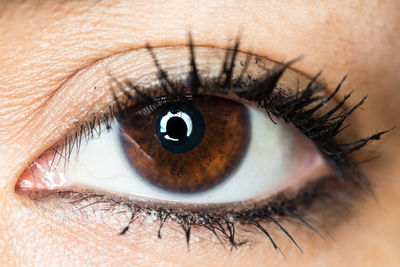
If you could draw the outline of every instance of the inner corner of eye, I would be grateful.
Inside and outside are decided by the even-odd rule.
[[[159,103],[144,111],[133,111],[119,121],[113,120],[110,132],[105,130],[106,125],[98,126],[103,130],[99,138],[91,138],[82,146],[82,139],[69,142],[65,147],[50,149],[28,166],[19,179],[15,189],[28,191],[55,190],[71,187],[81,187],[134,197],[140,199],[150,199],[155,202],[170,201],[180,203],[228,203],[265,198],[288,188],[300,188],[310,179],[318,178],[325,164],[315,146],[303,136],[287,126],[273,123],[264,112],[236,101],[218,97],[204,97],[200,96]]]
[[[65,164],[60,161],[63,156],[60,151],[50,149],[41,155],[35,160],[27,166],[20,176],[15,186],[15,190],[18,192],[25,192],[47,190],[52,190],[65,187],[67,184],[67,179],[64,175],[64,173],[61,168],[61,163]]]

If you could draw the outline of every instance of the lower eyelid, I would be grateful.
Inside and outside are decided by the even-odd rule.
[[[110,196],[99,193],[88,192],[81,189],[74,189],[55,192],[43,192],[31,193],[31,198],[36,200],[36,204],[51,213],[61,209],[69,219],[61,218],[63,224],[69,224],[69,220],[82,220],[83,214],[86,227],[103,229],[124,235],[133,228],[141,231],[145,228],[159,238],[168,237],[176,226],[182,231],[180,235],[185,239],[185,233],[189,228],[191,238],[187,240],[192,246],[197,235],[206,242],[226,244],[230,246],[249,245],[260,237],[267,238],[259,228],[260,227],[269,234],[271,239],[265,239],[272,247],[282,245],[281,235],[275,232],[281,230],[284,238],[295,238],[296,232],[306,230],[310,234],[322,234],[313,226],[317,218],[318,224],[331,225],[334,221],[337,227],[339,221],[334,217],[344,211],[342,205],[347,200],[346,196],[349,192],[337,195],[338,201],[345,201],[340,203],[329,197],[324,189],[329,188],[330,194],[335,195],[334,190],[342,191],[336,179],[323,179],[321,186],[311,185],[304,189],[304,196],[299,194],[295,200],[290,197],[279,196],[267,202],[271,203],[259,207],[260,211],[268,212],[262,217],[257,217],[248,213],[250,208],[231,213],[232,207],[220,208],[207,211],[196,211],[191,208],[184,210],[178,207],[157,208],[116,196]],[[314,217],[311,224],[308,217],[311,213],[319,217]],[[316,207],[310,203],[310,198],[315,198],[313,203],[317,203]],[[294,239],[290,242],[301,249]],[[285,220],[296,221],[295,225]],[[323,195],[312,195],[320,191]],[[345,209],[349,209],[350,205],[346,204]],[[253,212],[258,213],[252,206]],[[202,218],[208,218],[204,222]],[[216,233],[209,230],[214,229]],[[346,188],[352,191],[351,187]],[[232,235],[232,231],[237,234]]]

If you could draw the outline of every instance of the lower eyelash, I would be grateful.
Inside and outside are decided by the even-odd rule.
[[[226,240],[235,248],[246,243],[237,240],[236,226],[240,224],[254,227],[266,236],[275,249],[281,250],[264,225],[268,222],[276,226],[301,250],[295,240],[282,224],[282,220],[290,218],[302,224],[314,232],[320,233],[306,218],[310,210],[323,203],[335,203],[339,206],[349,207],[346,198],[361,190],[370,189],[370,183],[358,169],[357,165],[350,159],[350,154],[360,149],[371,141],[380,139],[387,131],[380,132],[365,138],[346,143],[336,142],[336,136],[345,128],[343,124],[356,109],[364,103],[365,97],[357,104],[347,110],[343,107],[350,95],[346,95],[343,100],[322,114],[316,115],[337,94],[346,77],[344,77],[332,94],[325,96],[318,94],[325,88],[324,84],[316,82],[320,74],[316,75],[304,89],[292,95],[276,86],[283,73],[294,61],[288,63],[267,73],[263,78],[249,84],[249,81],[241,78],[234,80],[232,76],[235,58],[239,45],[238,41],[233,50],[228,50],[221,76],[211,80],[204,80],[197,71],[192,41],[190,42],[191,64],[192,69],[187,80],[187,84],[181,81],[170,81],[167,74],[158,63],[152,48],[148,46],[159,73],[160,84],[166,92],[165,97],[175,98],[186,94],[184,91],[175,90],[169,91],[165,88],[189,88],[192,94],[206,94],[206,89],[211,92],[233,93],[240,98],[254,103],[265,111],[269,116],[281,119],[287,123],[292,124],[308,138],[312,140],[336,172],[334,177],[326,177],[307,185],[295,195],[282,193],[265,203],[243,209],[234,210],[231,206],[220,212],[221,206],[214,210],[204,209],[160,208],[122,198],[73,190],[37,194],[33,199],[43,199],[54,195],[68,199],[73,205],[82,205],[83,208],[105,202],[111,205],[124,205],[131,213],[129,223],[121,230],[120,235],[125,234],[133,222],[144,214],[155,214],[160,224],[158,235],[161,239],[161,230],[167,220],[173,221],[182,227],[189,245],[192,228],[201,227],[209,230],[222,243]],[[130,107],[140,102],[157,102],[158,99],[145,92],[154,90],[144,90],[127,81],[122,82],[114,80],[126,98],[125,102],[120,100],[112,89],[116,105],[110,108],[109,113],[98,116],[78,127],[74,134],[67,137],[62,145],[54,148],[62,158],[68,159],[74,146],[79,146],[95,135],[101,136],[100,126],[104,123],[109,130],[113,117],[121,118]],[[137,96],[132,96],[131,92],[135,92]],[[64,153],[58,152],[60,147]]]
[[[156,206],[133,201],[127,198],[79,190],[67,190],[52,192],[31,192],[30,197],[35,200],[47,200],[53,197],[58,201],[59,197],[66,200],[81,213],[85,209],[91,208],[96,209],[96,205],[106,204],[107,208],[101,205],[101,211],[110,212],[124,210],[129,219],[125,226],[121,228],[119,235],[125,235],[130,228],[131,224],[140,219],[145,220],[150,217],[159,223],[157,234],[158,238],[162,239],[162,229],[166,222],[173,222],[180,226],[184,233],[188,247],[190,243],[190,239],[194,230],[201,228],[208,230],[213,234],[222,246],[227,241],[234,249],[246,244],[251,240],[244,240],[239,238],[238,226],[250,227],[261,232],[269,241],[274,248],[284,254],[268,228],[272,224],[278,227],[298,249],[302,254],[302,249],[295,239],[284,226],[284,222],[291,220],[322,237],[320,232],[308,218],[308,214],[317,214],[325,210],[329,206],[331,212],[336,214],[351,209],[350,201],[354,202],[355,197],[361,196],[358,184],[350,183],[345,186],[339,183],[336,177],[328,176],[320,179],[307,185],[293,196],[293,192],[283,192],[273,198],[266,200],[266,204],[259,204],[238,209],[227,206],[223,207],[183,208],[174,206],[162,208]],[[326,217],[321,215],[317,218]]]

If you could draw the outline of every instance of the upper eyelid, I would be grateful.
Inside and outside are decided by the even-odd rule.
[[[70,76],[60,87],[49,94],[51,96],[47,100],[42,103],[40,109],[39,107],[38,115],[40,118],[40,114],[47,113],[45,110],[53,103],[63,95],[71,95],[71,91],[70,84],[75,80],[77,76],[83,73],[88,69],[98,64],[109,60],[112,58],[125,55],[130,53],[130,52],[139,50],[142,48],[138,48],[131,51],[126,51],[111,55],[100,59],[90,63],[88,65],[73,72]],[[84,94],[79,90],[75,90],[74,94]],[[152,65],[154,62],[146,62]],[[97,91],[97,94],[105,92]],[[86,101],[86,103],[90,103],[90,101]],[[110,96],[108,100],[111,100]],[[180,47],[179,45],[175,47]],[[57,110],[56,108],[52,110]]]
[[[57,142],[77,125],[83,122],[91,119],[90,116],[101,114],[104,108],[108,106],[113,102],[113,98],[109,88],[109,82],[108,69],[104,67],[113,63],[115,58],[120,58],[120,60],[129,60],[125,57],[142,49],[136,49],[131,51],[116,54],[94,63],[80,70],[63,85],[46,104],[42,109],[41,114],[46,114],[45,117],[39,115],[35,123],[37,125],[45,125],[48,129],[50,125],[50,131],[36,131],[39,136],[34,136],[37,138],[35,142],[43,145],[36,148],[36,153],[26,160],[26,162],[31,162],[38,156],[51,146]],[[96,80],[95,74],[98,74],[102,72],[100,79],[108,78],[103,81],[104,88],[98,88],[94,91],[95,85],[91,84],[93,87],[82,88],[83,85],[79,83],[79,76],[84,77],[84,81],[89,79]],[[134,66],[139,67],[141,63],[146,64],[154,70],[154,63],[151,59],[144,62],[138,62],[131,57]],[[185,54],[182,59],[185,65],[188,65],[188,59]],[[149,59],[149,53],[143,50],[143,55]],[[152,80],[156,78],[155,74],[148,79]],[[187,47],[177,46],[175,47],[181,47],[185,50],[189,50]],[[86,73],[92,69],[92,76]],[[122,72],[119,67],[116,73]],[[97,66],[103,64],[103,69]],[[220,63],[216,66],[220,69]],[[158,53],[160,57],[163,54]],[[132,71],[128,68],[128,72]]]

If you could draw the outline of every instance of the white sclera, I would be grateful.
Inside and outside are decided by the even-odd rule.
[[[292,142],[287,130],[282,126],[275,124],[262,112],[253,108],[248,107],[251,124],[251,135],[248,149],[241,163],[231,175],[225,181],[211,189],[200,193],[186,194],[172,193],[161,189],[150,184],[133,170],[125,155],[120,141],[118,123],[114,121],[111,131],[102,133],[101,137],[90,140],[87,146],[81,148],[78,156],[71,158],[65,173],[68,181],[67,186],[83,186],[117,194],[130,195],[134,198],[143,199],[152,199],[156,201],[170,201],[182,203],[196,203],[200,204],[211,203],[224,203],[244,201],[267,196],[284,183],[288,176],[288,171],[297,169],[290,166],[292,155],[290,155]]]

